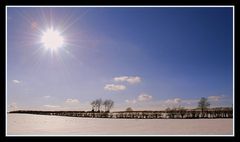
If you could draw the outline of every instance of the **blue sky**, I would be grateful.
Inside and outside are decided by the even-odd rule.
[[[112,8],[108,7],[102,8],[81,7],[75,8],[32,8],[8,7],[7,12],[7,102],[10,109],[55,109],[91,110],[90,102],[96,98],[111,99],[115,102],[114,110],[122,110],[129,106],[136,110],[151,109],[157,110],[175,106],[196,107],[198,100],[202,97],[207,97],[213,106],[232,106],[233,88],[233,61],[232,8],[228,7],[216,8],[174,8],[160,7],[136,8],[124,7]],[[51,27],[60,32],[64,40],[63,46],[52,52],[46,49],[41,41],[43,33]]]

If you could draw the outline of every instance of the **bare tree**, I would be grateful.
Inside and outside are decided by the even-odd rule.
[[[96,106],[96,100],[95,100],[91,102],[92,107],[92,111],[94,111]]]
[[[198,103],[198,107],[201,109],[202,115],[203,116],[204,115],[204,111],[210,106],[210,104],[207,99],[208,98],[202,97]]]
[[[186,109],[183,107],[179,107],[178,109],[181,116],[183,118],[186,113]]]
[[[164,110],[168,112],[172,109],[168,107],[169,108],[167,108]]]
[[[125,109],[127,110],[125,111],[131,112],[129,111],[133,111],[134,110],[130,107],[129,107]]]
[[[112,109],[114,105],[114,101],[110,100],[109,107],[108,106],[108,110],[109,112],[111,108]]]
[[[103,104],[105,108],[105,113],[107,111],[108,101],[109,100],[105,100],[103,103]]]
[[[102,99],[101,98],[94,101],[96,101],[96,107],[98,112],[100,112],[101,107],[102,103]]]
[[[171,108],[168,107],[166,110],[167,114],[169,117],[170,118],[175,118],[175,117],[177,113],[177,108],[175,108],[175,107],[171,109]]]
[[[113,107],[114,103],[112,100],[105,100],[103,103],[103,104],[105,107],[105,112],[109,112],[112,107]]]

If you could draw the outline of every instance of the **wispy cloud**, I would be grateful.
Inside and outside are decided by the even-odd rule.
[[[11,112],[12,109],[13,110],[18,109],[17,103],[14,102],[12,103],[8,106]]]
[[[129,104],[134,104],[138,102],[135,100],[125,100],[125,102]]]
[[[106,84],[104,88],[105,90],[112,91],[119,91],[127,89],[126,88],[126,86],[122,85],[108,84]]]
[[[121,76],[119,77],[115,77],[114,80],[116,82],[127,82],[131,84],[141,83],[139,82],[141,82],[141,78],[137,76]],[[107,83],[104,87],[105,90],[112,91],[118,91],[125,90],[128,88],[124,85],[108,84]]]
[[[209,101],[219,101],[225,97],[224,95],[220,95],[218,96],[210,96],[208,97]]]
[[[61,106],[55,105],[44,105],[44,107],[51,108],[59,108]]]
[[[125,100],[126,103],[131,104],[135,104],[139,102],[143,102],[148,101],[152,99],[152,96],[145,93],[141,93],[136,99],[130,100],[126,99],[128,100]]]
[[[178,98],[173,98],[175,99],[169,99],[164,101],[164,103],[169,104],[178,104],[182,102],[182,99]]]
[[[148,101],[152,99],[152,96],[144,93],[143,93],[139,95],[137,100],[140,101]]]
[[[114,81],[119,82],[127,82],[131,84],[136,84],[141,82],[141,78],[138,76],[119,76],[121,77],[116,77],[115,76]]]
[[[197,103],[198,103],[200,99],[181,99],[181,101],[183,104],[190,105],[195,105],[193,104],[197,105]]]
[[[45,99],[47,99],[51,97],[52,96],[44,96]]]
[[[18,84],[22,82],[23,81],[16,80],[12,80],[13,83]]]
[[[79,100],[77,99],[66,99],[66,101],[65,102],[69,104],[74,104],[79,103]]]
[[[125,103],[132,105],[136,105],[134,106],[138,109],[145,109],[149,108],[150,110],[153,109],[157,110],[162,109],[164,110],[165,109],[169,107],[171,108],[176,107],[182,106],[186,108],[196,108],[198,107],[198,103],[200,100],[200,98],[191,98],[187,99],[183,98],[174,98],[159,100],[153,100],[152,97],[148,97],[151,96],[146,94],[144,95],[142,94],[137,97],[138,98],[134,98],[131,100],[125,100]],[[217,95],[215,96],[210,96],[206,97],[210,103],[212,107],[223,106],[230,106],[226,104],[227,100],[231,102],[231,98],[227,98],[227,96],[223,95]],[[144,102],[139,100],[150,100],[149,103],[141,103]]]
[[[192,99],[186,99],[176,98],[172,99],[162,100],[164,101],[160,103],[163,104],[167,106],[175,106],[179,105],[184,106],[197,107],[198,105],[199,100],[200,102],[200,98]],[[224,102],[224,101],[226,97],[225,95],[221,95],[217,96],[208,96],[207,98],[211,105],[214,106],[218,105]]]

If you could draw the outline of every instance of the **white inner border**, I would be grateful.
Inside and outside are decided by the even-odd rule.
[[[77,137],[82,136],[80,137],[86,136],[84,137],[95,136],[102,136],[102,137],[106,136],[111,137],[118,136],[122,136],[126,137],[129,136],[148,137],[157,137],[155,136],[162,137],[170,136],[173,137],[177,137],[181,136],[186,137],[195,137],[199,136],[204,137],[217,137],[215,136],[222,137],[231,137],[235,136],[235,92],[234,88],[235,90],[234,84],[235,86],[235,60],[234,62],[235,54],[234,56],[235,50],[235,8],[233,5],[217,6],[166,6],[142,6],[99,6],[16,6],[12,5],[10,6],[6,6],[5,9],[6,14],[5,17],[5,24],[6,28],[5,29],[6,45],[5,50],[6,48],[6,54],[5,52],[6,58],[6,66],[5,64],[6,70],[5,68],[6,74],[5,82],[6,88],[6,93],[5,98],[6,96],[5,103],[5,126],[6,130],[5,132],[6,136],[12,136],[10,137],[19,136],[32,136],[30,137],[39,136],[50,136],[67,137],[65,136]],[[198,7],[207,7],[212,8],[217,7],[219,8],[224,7],[228,7],[232,8],[233,12],[233,55],[233,134],[231,135],[8,135],[7,132],[7,8],[9,7],[27,7],[25,8],[32,7],[96,7],[106,7],[104,8],[113,7],[156,7],[167,7],[171,8],[175,7],[179,8],[183,7],[185,8]]]

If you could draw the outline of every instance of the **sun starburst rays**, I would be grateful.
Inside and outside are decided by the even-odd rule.
[[[56,50],[61,47],[64,43],[64,39],[58,31],[53,29],[54,28],[49,28],[51,29],[47,29],[44,33],[43,31],[43,34],[41,38],[41,41],[47,49],[54,50]]]
[[[70,61],[76,63],[81,66],[82,62],[79,57],[75,56],[74,52],[80,48],[85,47],[82,43],[83,40],[87,40],[83,36],[83,30],[79,32],[78,28],[81,29],[81,28],[74,26],[77,22],[79,22],[88,11],[82,11],[82,14],[76,15],[70,12],[66,12],[60,15],[56,14],[59,10],[56,8],[40,8],[35,11],[31,13],[26,10],[18,10],[17,12],[23,20],[23,24],[19,24],[18,28],[25,29],[18,32],[18,29],[16,32],[16,36],[14,37],[17,41],[17,45],[19,49],[21,48],[23,52],[30,55],[31,61],[26,58],[22,58],[23,64],[31,64],[32,68],[32,73],[37,74],[41,70],[45,70],[41,67],[46,66],[57,67],[61,68],[61,72],[64,72],[66,76],[71,74],[67,68],[72,64],[68,62]],[[10,22],[15,21],[12,18]]]

